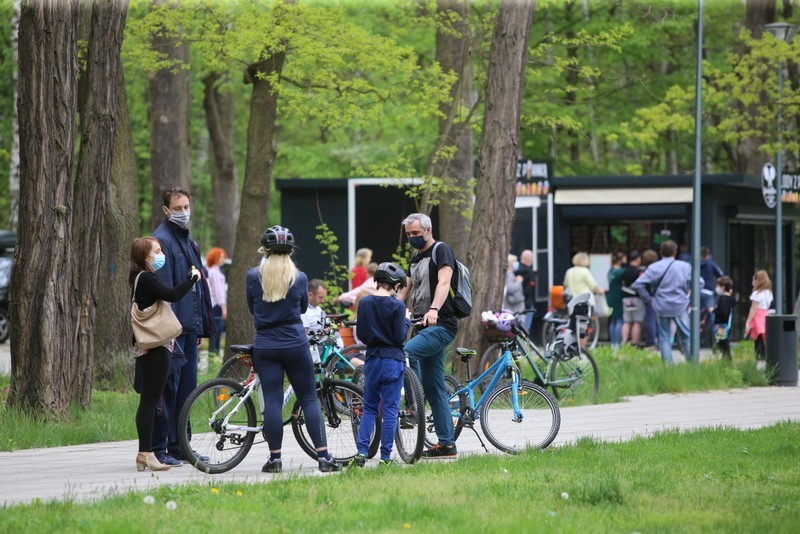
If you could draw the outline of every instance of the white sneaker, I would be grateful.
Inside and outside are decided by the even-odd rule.
[[[765,370],[766,366],[766,362],[762,360],[760,360],[756,362],[756,366],[757,370],[761,371]]]

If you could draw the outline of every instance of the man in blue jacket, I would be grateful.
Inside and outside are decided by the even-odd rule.
[[[199,246],[191,237],[188,227],[191,215],[190,206],[191,193],[180,187],[174,187],[164,191],[162,196],[165,219],[152,235],[159,240],[166,259],[165,265],[155,273],[163,283],[172,287],[184,280],[193,266],[201,270],[202,278],[189,293],[171,306],[183,328],[182,333],[176,340],[171,363],[171,371],[162,398],[162,409],[157,413],[153,436],[153,451],[160,462],[169,465],[181,465],[184,455],[178,442],[177,423],[181,409],[187,397],[197,387],[198,351],[199,338],[212,336],[214,332],[213,314],[207,280],[207,272],[203,266]]]
[[[673,364],[672,349],[671,322],[676,324],[686,360],[690,361],[696,359],[690,352],[690,335],[688,314],[692,267],[687,263],[676,259],[677,247],[674,241],[668,240],[661,244],[660,250],[662,259],[648,266],[645,271],[631,286],[647,304],[651,303],[657,317],[658,342],[663,363]]]

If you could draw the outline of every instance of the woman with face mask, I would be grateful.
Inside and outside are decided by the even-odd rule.
[[[167,380],[174,341],[170,341],[164,345],[146,350],[137,349],[136,355],[137,377],[140,381],[140,401],[136,416],[136,423],[139,442],[139,451],[136,458],[137,470],[142,471],[146,468],[156,471],[168,470],[169,466],[163,464],[155,457],[151,445],[156,406]],[[154,272],[165,265],[165,256],[157,239],[150,237],[142,237],[134,240],[132,244],[129,277],[132,299],[141,311],[161,300],[175,302],[185,295],[200,278],[200,272],[193,268],[183,282],[171,288],[163,284]]]

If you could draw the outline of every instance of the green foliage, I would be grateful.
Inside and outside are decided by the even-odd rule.
[[[336,235],[324,222],[315,227],[318,233],[315,235],[315,239],[322,245],[323,249],[322,254],[328,257],[328,269],[324,276],[324,280],[328,293],[323,306],[332,309],[339,307],[336,299],[342,292],[341,288],[347,286],[352,275],[346,265],[340,263],[338,253],[340,247]]]

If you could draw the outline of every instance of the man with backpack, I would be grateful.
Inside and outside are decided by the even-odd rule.
[[[408,277],[408,285],[397,294],[402,302],[411,294],[410,308],[413,320],[419,324],[415,327],[416,335],[405,344],[405,351],[409,358],[411,367],[420,379],[426,398],[430,403],[438,440],[437,444],[423,453],[424,459],[452,459],[457,458],[452,419],[448,402],[444,379],[445,348],[454,341],[458,328],[458,317],[470,312],[463,307],[463,296],[458,284],[463,267],[456,261],[452,248],[444,242],[438,242],[432,237],[432,221],[426,214],[414,213],[405,218],[402,223],[410,244],[416,251],[411,261]],[[461,305],[459,312],[456,303],[457,299]]]

